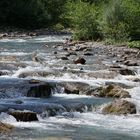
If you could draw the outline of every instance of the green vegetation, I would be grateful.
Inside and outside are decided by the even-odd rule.
[[[128,47],[133,48],[139,48],[140,50],[140,41],[131,41],[133,42],[128,42]]]
[[[19,0],[0,0],[0,26],[13,26],[21,28],[31,29],[42,28],[51,28],[55,30],[61,30],[66,28],[70,28],[74,32],[73,36],[75,39],[86,40],[101,40],[103,39],[110,43],[117,42],[124,42],[140,40],[140,4],[139,0]]]

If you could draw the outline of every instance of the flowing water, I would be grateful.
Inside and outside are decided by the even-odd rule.
[[[89,75],[88,74],[94,71],[99,72],[99,75],[108,72],[106,66],[114,63],[116,58],[114,57],[102,56],[97,59],[98,52],[102,50],[94,50],[96,55],[88,58],[86,65],[76,65],[69,62],[76,58],[76,56],[72,56],[70,61],[62,61],[61,57],[66,55],[66,51],[62,51],[62,44],[67,36],[39,36],[39,37],[20,39],[0,39],[0,69],[3,74],[0,77],[0,111],[2,112],[0,115],[0,121],[12,124],[16,127],[13,132],[6,135],[0,133],[0,140],[27,140],[25,139],[33,140],[140,140],[140,92],[140,86],[139,82],[134,82],[129,79],[140,77],[140,67],[131,68],[136,70],[138,75],[132,76],[127,76],[117,75],[113,78],[101,78],[103,77],[96,78]],[[98,86],[105,85],[106,82],[111,82],[124,84],[133,88],[127,89],[133,98],[127,99],[136,104],[137,110],[137,114],[124,116],[106,115],[101,114],[101,107],[113,99],[107,98],[100,98],[91,96],[81,95],[65,94],[63,90],[59,87],[53,91],[52,97],[44,99],[31,97],[27,97],[23,96],[24,90],[21,85],[25,85],[25,81],[31,79],[36,79],[52,83],[68,81],[75,82],[81,82],[86,83],[92,86]],[[11,108],[18,105],[14,103],[19,100],[22,101],[25,106],[31,105],[33,106],[31,110],[40,112],[39,108],[44,105],[54,108],[58,108],[60,109],[55,116],[42,116],[38,113],[38,117],[39,121],[35,122],[17,122],[15,118],[3,112],[5,106],[11,106]],[[81,103],[85,105],[81,113],[73,109],[73,108]],[[69,112],[65,111],[64,106],[68,106],[72,110]],[[57,45],[57,54],[55,54],[56,48]],[[102,65],[99,64],[102,60]]]

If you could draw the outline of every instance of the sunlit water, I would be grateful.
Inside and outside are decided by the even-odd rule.
[[[77,65],[79,66],[71,65],[67,64],[67,62],[63,63],[59,59],[55,59],[55,55],[52,53],[54,50],[54,45],[59,44],[65,41],[66,36],[40,36],[40,37],[21,39],[4,39],[0,40],[0,57],[5,55],[5,59],[0,61],[0,66],[1,70],[10,72],[8,75],[1,76],[0,81],[0,85],[14,85],[22,84],[22,78],[29,79],[33,78],[45,81],[59,81],[57,82],[66,81],[81,81],[89,84],[94,86],[98,86],[103,85],[107,82],[114,82],[123,83],[127,85],[134,87],[128,90],[132,97],[130,101],[136,104],[137,108],[137,115],[120,116],[106,115],[101,114],[100,109],[87,111],[85,106],[84,113],[74,112],[64,112],[53,117],[45,117],[43,118],[38,114],[39,122],[17,122],[14,117],[1,112],[0,121],[12,124],[16,127],[15,131],[13,133],[6,135],[0,135],[0,139],[5,140],[23,140],[27,139],[32,140],[94,140],[140,140],[140,118],[139,114],[140,110],[140,84],[133,82],[129,80],[130,76],[122,76],[118,75],[113,79],[98,79],[82,75],[84,74],[78,70],[82,67],[84,67],[84,72],[91,72],[94,70],[98,70],[98,66],[94,65],[94,67],[90,66],[90,60],[85,66]],[[108,103],[111,99],[98,98],[89,96],[81,95],[67,95],[63,93],[56,93],[49,99],[39,99],[23,97],[20,93],[20,91],[13,88],[6,91],[8,95],[11,95],[15,98],[5,99],[0,99],[1,104],[5,104],[14,103],[15,99],[19,99],[23,101],[25,105],[32,104],[34,105],[39,104],[47,104],[54,105],[66,104],[83,103],[88,106],[88,105],[92,105],[94,107]],[[32,56],[36,55],[39,59],[37,62],[32,60]],[[64,66],[67,66],[70,72],[64,72],[63,70]],[[114,60],[104,60],[105,64],[110,63]],[[26,77],[22,77],[22,73],[30,73]],[[61,44],[58,47],[58,51],[61,55]],[[43,75],[33,74],[34,72],[39,73],[48,73]],[[12,56],[13,60],[6,57]],[[140,69],[138,66],[137,70],[139,73]],[[46,42],[48,46],[43,46]],[[137,76],[132,77],[139,77],[139,75],[135,75]]]

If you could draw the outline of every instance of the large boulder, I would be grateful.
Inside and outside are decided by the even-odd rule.
[[[89,85],[85,83],[79,82],[65,82],[60,84],[64,89],[64,93],[71,94],[83,94],[85,90],[86,91],[88,88],[89,90]]]
[[[6,133],[11,131],[13,127],[12,125],[7,124],[0,122],[0,133]]]
[[[105,114],[110,114],[119,115],[132,114],[136,114],[136,106],[132,103],[125,100],[115,100],[115,101],[109,104],[103,108],[102,112]]]
[[[46,83],[47,84],[39,84],[31,86],[27,93],[27,97],[31,97],[44,98],[50,97],[52,92],[52,88],[51,85],[50,85]]]
[[[92,95],[100,97],[107,97],[122,98],[130,98],[131,97],[128,91],[125,90],[121,87],[120,86],[111,84],[112,85],[104,86],[106,87],[101,87],[91,90],[86,93],[88,95]]]
[[[8,113],[10,114],[8,115],[11,115],[16,118],[17,121],[29,122],[28,121],[30,122],[33,121],[38,121],[37,114],[33,112],[29,112],[28,110],[28,112],[20,111],[12,111]]]

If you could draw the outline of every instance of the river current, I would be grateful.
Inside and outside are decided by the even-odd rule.
[[[140,91],[140,84],[138,81],[137,83],[128,79],[140,77],[140,67],[138,66],[136,67],[137,73],[135,76],[126,76],[118,75],[111,79],[101,78],[96,78],[90,77],[87,73],[94,71],[106,71],[105,65],[109,65],[115,61],[115,58],[110,59],[105,56],[103,62],[105,64],[100,66],[94,57],[96,58],[96,56],[89,58],[85,66],[80,65],[70,64],[66,61],[59,60],[59,58],[66,54],[62,50],[61,45],[65,40],[69,36],[40,36],[38,37],[31,38],[11,39],[0,39],[0,70],[5,74],[0,76],[0,94],[4,89],[6,95],[12,98],[5,98],[4,96],[0,96],[0,104],[5,105],[5,104],[14,103],[15,100],[21,100],[25,105],[32,104],[34,105],[43,104],[53,105],[54,104],[59,106],[62,103],[66,104],[70,104],[83,103],[86,105],[91,105],[94,107],[89,111],[85,106],[85,110],[82,113],[74,111],[68,112],[64,112],[55,116],[47,117],[38,116],[39,121],[35,122],[17,122],[15,118],[1,111],[0,117],[0,121],[14,125],[15,129],[12,133],[6,135],[4,134],[0,134],[0,140],[140,140]],[[83,95],[65,94],[62,90],[58,91],[54,91],[54,93],[51,98],[44,99],[31,97],[27,97],[21,96],[19,89],[13,87],[6,89],[6,85],[12,85],[17,86],[21,85],[23,80],[36,79],[43,81],[57,82],[66,81],[84,82],[96,86],[104,85],[107,82],[113,82],[120,83],[133,87],[130,89],[125,89],[131,94],[132,98],[127,99],[135,104],[137,108],[137,114],[133,115],[122,116],[110,115],[103,115],[99,109],[94,109],[95,106],[103,106],[107,103],[113,99],[107,98],[102,98],[90,96]],[[54,55],[56,46],[57,46],[57,50],[58,56]],[[37,61],[34,61],[34,56],[37,56]],[[93,61],[95,65],[90,65],[91,61]],[[64,71],[66,67],[69,68],[65,71]]]

